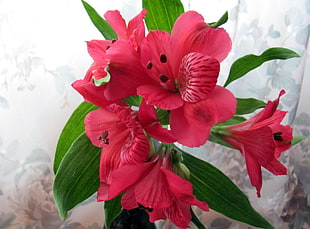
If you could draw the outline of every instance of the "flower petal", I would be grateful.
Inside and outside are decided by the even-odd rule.
[[[172,172],[168,170],[162,169],[162,171],[165,175],[170,189],[176,198],[177,199],[189,205],[195,205],[199,207],[201,209],[205,211],[208,211],[209,209],[208,205],[204,202],[197,200],[193,195],[193,189],[192,184],[188,181],[184,179],[183,179]]]
[[[216,85],[219,72],[220,68],[219,62],[215,59],[211,57],[202,55],[204,54],[193,52],[195,53],[190,53],[183,57],[180,66],[178,77],[178,87],[180,91],[181,96],[184,101],[193,103],[198,102],[207,98],[209,94],[213,91]]]
[[[163,128],[162,127],[156,115],[156,111],[154,107],[150,105],[146,104],[145,100],[143,100],[141,104],[139,109],[138,116],[143,128],[151,137],[156,139],[159,141],[167,143],[172,143],[176,141],[176,140],[169,129]]]
[[[144,22],[143,20],[147,12],[147,10],[146,9],[142,9],[140,13],[132,19],[129,21],[128,26],[127,33],[129,37],[134,36],[135,41],[139,44],[137,45],[141,44],[141,43],[145,36],[145,27]]]
[[[118,10],[110,10],[105,13],[104,16],[107,21],[111,26],[118,36],[118,39],[121,40],[128,40],[127,32],[127,28],[125,20],[123,18]]]
[[[262,175],[261,168],[259,164],[250,154],[247,154],[245,155],[246,165],[248,173],[252,186],[254,186],[256,188],[257,192],[257,196],[259,197],[261,196],[260,192],[262,185]]]
[[[93,59],[96,64],[102,66],[107,66],[108,61],[106,57],[106,52],[112,43],[111,41],[107,40],[91,40],[93,41],[88,41],[87,44],[88,52]]]
[[[159,108],[166,110],[172,110],[182,106],[184,102],[183,101],[179,95],[175,93],[172,93],[163,88],[159,86],[148,84],[150,85],[145,85],[138,87],[137,92],[137,94],[141,96],[145,99],[147,103],[151,104]]]
[[[191,52],[199,52],[205,55],[214,57],[220,62],[225,59],[231,49],[232,43],[230,38],[227,32],[222,28],[213,28],[208,26],[204,21],[203,17],[195,11],[188,11],[180,16],[176,21],[173,27],[172,32],[172,38],[177,38],[179,42],[179,46],[183,48],[184,51],[183,56]]]
[[[123,98],[134,95],[136,94],[136,90],[138,86],[149,83],[153,83],[149,77],[145,77],[145,73],[140,63],[140,58],[139,53],[135,51],[133,47],[128,42],[124,41],[116,41],[110,49],[108,50],[107,54],[110,60],[109,69],[111,76],[110,80],[106,87],[105,95],[108,100],[114,100]]]
[[[72,87],[76,90],[84,97],[85,101],[92,103],[100,107],[105,107],[111,104],[111,101],[109,101],[105,98],[104,93],[105,89],[105,85],[99,87],[95,85],[94,84],[93,82],[89,82],[85,80],[78,80],[73,83],[72,82]]]

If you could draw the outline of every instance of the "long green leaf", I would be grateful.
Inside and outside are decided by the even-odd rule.
[[[194,194],[199,200],[204,201],[208,204],[210,208],[228,217],[251,225],[257,227],[272,229],[273,228],[260,214],[253,209],[248,199],[243,193],[230,179],[214,166],[191,155],[179,149],[178,149],[182,154],[184,159],[183,163],[188,167],[191,172],[191,176],[190,180],[194,188]]]
[[[266,105],[266,103],[260,100],[253,98],[237,98],[237,106],[236,115],[240,115],[252,113],[253,112],[260,108],[264,108]]]
[[[68,211],[89,197],[96,192],[99,186],[99,163],[101,148],[93,146],[88,137],[84,134],[83,134],[75,140],[68,152],[63,159],[59,167],[54,180],[53,191],[54,199],[60,215],[62,219],[66,219]]]
[[[121,205],[121,196],[123,195],[120,195],[108,201],[105,201],[104,205],[105,221],[105,226],[106,228],[110,228],[111,224],[116,217],[121,213],[122,206]]]
[[[89,16],[91,20],[95,26],[104,37],[105,39],[110,40],[114,39],[118,39],[118,36],[108,22],[101,17],[92,6],[87,3],[87,2],[82,0],[83,5]]]
[[[291,144],[293,146],[297,144],[307,138],[307,136],[294,136],[293,141]]]
[[[148,30],[163,30],[169,32],[171,32],[174,23],[178,16],[184,13],[184,8],[180,0],[142,0],[142,7],[148,10],[145,20]]]
[[[239,78],[243,76],[250,71],[258,67],[264,63],[264,62],[276,59],[287,59],[296,57],[300,56],[295,52],[289,49],[279,47],[275,47],[266,50],[262,54],[258,56],[253,54],[250,54],[240,58],[237,60],[232,64],[228,78],[224,85],[224,87],[228,86],[230,83]]]
[[[58,141],[55,154],[54,163],[54,173],[56,174],[57,171],[60,163],[63,158],[71,146],[72,144],[76,139],[78,137],[85,131],[84,126],[84,119],[85,117],[89,112],[98,108],[94,105],[90,103],[84,102],[82,102],[74,111],[65,125],[58,140]]]

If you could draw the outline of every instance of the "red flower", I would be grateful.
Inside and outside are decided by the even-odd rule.
[[[121,165],[130,164],[140,164],[145,162],[148,157],[150,149],[149,143],[144,133],[141,125],[137,120],[137,114],[132,111],[129,107],[124,106],[120,106],[116,104],[112,104],[107,107],[90,112],[85,119],[85,124],[86,134],[94,145],[102,148],[100,163],[100,182],[106,182],[109,178],[110,173]]]
[[[265,168],[276,175],[285,175],[287,171],[285,167],[277,160],[281,153],[291,147],[291,141],[293,140],[291,127],[287,125],[285,126],[280,124],[287,112],[277,110],[280,98],[285,92],[281,91],[278,98],[272,102],[270,100],[264,109],[253,117],[242,123],[223,128],[228,133],[220,136],[223,140],[240,151],[245,158],[247,169],[251,183],[256,188],[258,197],[260,197],[260,192],[262,185],[262,180],[261,167]]]
[[[235,112],[236,102],[235,97],[226,89],[216,85],[220,67],[219,62],[223,60],[227,55],[231,48],[231,41],[228,35],[224,29],[215,29],[208,26],[201,15],[193,11],[189,11],[181,15],[175,22],[171,35],[167,32],[163,31],[151,31],[141,44],[141,62],[145,73],[150,78],[149,82],[137,87],[137,94],[143,97],[148,103],[165,110],[171,110],[170,117],[171,129],[178,142],[184,145],[192,147],[199,146],[205,143],[209,136],[209,131],[214,124],[225,121],[231,118]]]
[[[150,221],[153,222],[160,219],[169,219],[177,226],[181,228],[187,228],[191,220],[190,205],[195,205],[206,211],[209,209],[207,204],[196,199],[193,195],[192,184],[188,181],[183,179],[172,172],[172,168],[169,156],[165,156],[164,158],[157,158],[150,162],[138,165],[125,165],[112,172],[110,181],[99,189],[98,194],[98,201],[104,201],[109,200],[126,191],[122,198],[122,207],[125,209],[132,209],[138,207],[144,208],[150,216]]]

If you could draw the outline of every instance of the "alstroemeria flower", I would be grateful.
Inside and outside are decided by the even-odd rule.
[[[137,87],[137,94],[143,97],[148,103],[165,110],[171,110],[170,117],[170,122],[172,131],[179,143],[191,147],[200,146],[205,143],[209,136],[209,131],[214,124],[225,121],[231,118],[235,112],[236,102],[235,97],[226,89],[216,85],[220,69],[220,62],[227,56],[231,48],[231,40],[225,30],[220,28],[215,29],[207,25],[201,15],[194,11],[190,11],[181,15],[176,21],[170,34],[164,31],[151,31],[143,41],[141,45],[141,63],[144,68],[144,72],[149,76],[150,82]]]
[[[98,147],[102,147],[100,162],[100,182],[103,183],[107,182],[112,171],[121,166],[127,164],[140,164],[145,162],[148,157],[150,149],[149,143],[145,135],[141,125],[137,120],[137,114],[131,110],[131,108],[127,106],[122,106],[115,104],[111,104],[105,108],[101,108],[91,112],[85,117],[85,124],[86,134],[94,145]]]
[[[145,28],[143,20],[147,10],[143,9],[137,16],[130,20],[127,26],[125,21],[117,10],[111,11],[107,11],[104,16],[107,21],[115,31],[118,37],[118,40],[127,43],[132,49],[137,51],[138,48],[145,35]],[[115,39],[113,40],[94,40],[87,42],[87,46],[89,54],[93,58],[94,62],[88,70],[84,78],[84,80],[91,82],[94,78],[98,80],[107,76],[106,67],[107,69],[110,59],[107,53],[108,51],[113,45],[117,40]]]
[[[258,197],[260,196],[260,192],[262,185],[262,178],[261,167],[265,168],[276,175],[285,175],[287,172],[286,168],[277,159],[283,151],[289,149],[291,146],[291,141],[293,140],[292,133],[292,128],[286,124],[285,126],[280,124],[286,115],[285,111],[277,110],[280,98],[285,92],[281,90],[279,97],[274,101],[269,101],[264,109],[254,116],[246,121],[239,124],[226,127],[223,130],[228,133],[221,135],[222,139],[229,144],[240,151],[245,158],[247,170],[250,178],[251,184],[256,188]]]
[[[205,203],[198,200],[194,197],[191,183],[178,176],[172,172],[172,167],[169,156],[165,156],[164,158],[157,158],[144,164],[136,165],[125,165],[112,172],[110,182],[98,190],[98,201],[104,201],[109,200],[126,191],[122,198],[122,207],[125,209],[131,209],[141,207],[145,209],[150,216],[150,221],[153,222],[160,219],[169,219],[177,226],[181,228],[188,228],[191,219],[190,206],[195,205],[207,212],[209,206]]]

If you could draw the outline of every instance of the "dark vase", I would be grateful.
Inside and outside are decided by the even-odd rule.
[[[136,209],[128,210],[122,210],[122,211],[112,223],[110,227],[110,229],[156,229],[156,227],[154,223],[149,222],[149,215],[143,209],[139,208],[134,208]],[[104,229],[106,229],[105,226]]]

